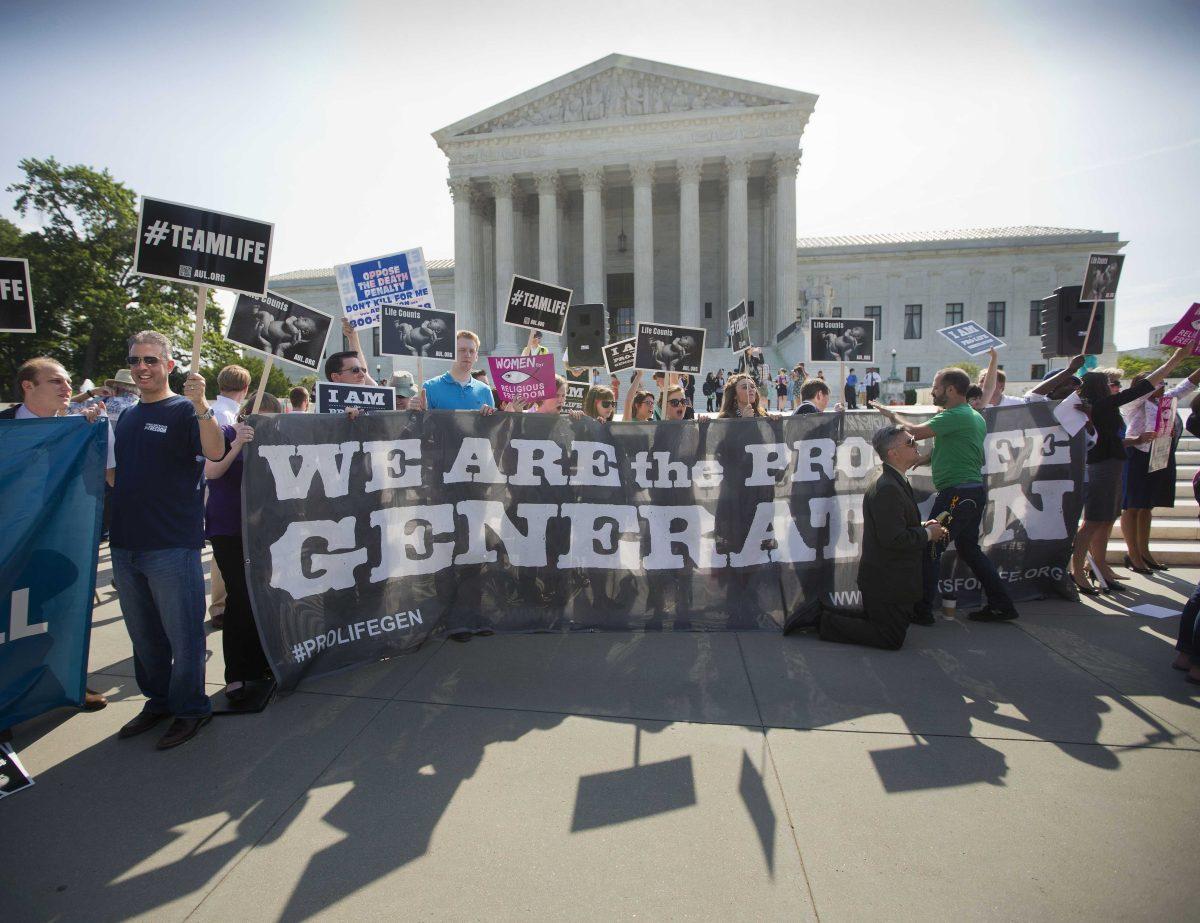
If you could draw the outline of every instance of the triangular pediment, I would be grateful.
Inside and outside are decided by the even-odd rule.
[[[451,140],[466,140],[496,133],[526,130],[540,130],[670,116],[679,113],[713,112],[800,104],[811,109],[817,98],[811,94],[621,55],[612,55],[498,104],[434,133],[439,143]]]

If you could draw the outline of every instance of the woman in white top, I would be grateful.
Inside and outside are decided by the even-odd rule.
[[[1168,568],[1155,560],[1150,552],[1149,541],[1153,507],[1162,505],[1164,492],[1174,492],[1175,475],[1173,434],[1164,434],[1162,438],[1171,439],[1170,458],[1165,467],[1153,472],[1149,470],[1151,447],[1157,435],[1156,428],[1160,398],[1181,398],[1195,390],[1200,379],[1200,368],[1178,386],[1165,392],[1161,386],[1145,398],[1131,402],[1121,407],[1125,428],[1124,442],[1127,453],[1124,475],[1124,493],[1121,518],[1122,535],[1128,550],[1124,564],[1136,573],[1147,574]]]

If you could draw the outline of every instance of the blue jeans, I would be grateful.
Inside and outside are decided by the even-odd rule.
[[[985,592],[987,605],[999,610],[1013,609],[1014,605],[990,559],[983,553],[979,545],[979,534],[982,515],[986,508],[987,498],[986,488],[982,484],[955,486],[938,492],[930,514],[931,519],[948,510],[954,497],[959,497],[959,504],[953,512],[947,540],[932,546],[935,550],[932,556],[927,553],[923,555],[924,605],[931,608],[936,597],[941,555],[950,540],[954,541],[958,556],[976,576]]]
[[[203,626],[205,615],[205,595],[200,549],[176,548],[142,551],[112,548],[113,577],[128,633],[133,644],[136,680],[140,690],[148,699],[146,711],[180,717],[201,717],[211,714],[211,705],[205,690],[206,641]]]

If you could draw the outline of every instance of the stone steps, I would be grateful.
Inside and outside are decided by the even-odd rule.
[[[1200,522],[1194,517],[1190,519],[1184,518],[1160,518],[1156,516],[1151,521],[1151,532],[1152,538],[1167,541],[1200,541]],[[1119,520],[1114,527],[1112,535],[1114,539],[1124,536]]]
[[[1200,550],[1195,542],[1185,541],[1157,541],[1152,538],[1150,545],[1151,554],[1162,564],[1196,566],[1200,559]],[[1117,539],[1109,542],[1106,555],[1108,563],[1115,566],[1123,566],[1123,560],[1127,552],[1125,544],[1122,540]]]

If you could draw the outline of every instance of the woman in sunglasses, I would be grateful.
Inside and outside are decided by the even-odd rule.
[[[725,387],[720,411],[718,415],[718,419],[727,419],[751,417],[763,417],[768,416],[761,403],[760,393],[754,380],[749,374],[737,373],[729,377]]]
[[[597,420],[603,424],[612,422],[615,410],[615,397],[612,390],[605,386],[594,386],[589,389],[585,399],[583,414]]]
[[[242,448],[254,439],[254,429],[245,422],[253,410],[254,398],[243,404],[235,426],[222,426],[228,450],[220,462],[205,461],[205,473],[209,488],[206,505],[205,532],[217,564],[226,579],[227,596],[222,638],[225,667],[225,696],[233,703],[247,697],[246,683],[270,678],[270,670],[255,626],[245,578],[241,513],[241,488],[243,472]],[[279,414],[283,411],[282,403],[274,395],[263,393],[259,413]]]
[[[1086,561],[1089,551],[1095,567],[1107,585],[1107,593],[1126,590],[1106,560],[1107,545],[1115,522],[1120,517],[1123,496],[1122,477],[1126,461],[1126,449],[1123,440],[1125,430],[1120,410],[1123,405],[1147,396],[1157,388],[1185,356],[1190,347],[1177,349],[1166,362],[1143,379],[1122,390],[1120,369],[1104,369],[1088,372],[1083,377],[1079,395],[1089,404],[1097,441],[1087,453],[1087,486],[1085,492],[1083,521],[1076,535],[1071,562],[1071,572],[1078,591],[1086,595],[1096,595],[1098,591],[1090,586]]]

